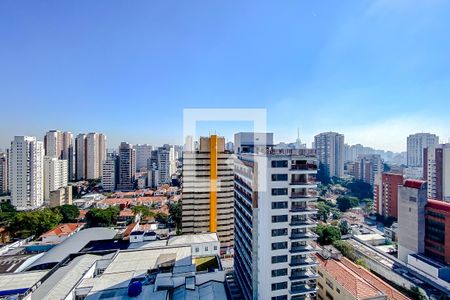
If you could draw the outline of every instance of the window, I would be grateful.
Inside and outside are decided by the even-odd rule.
[[[319,282],[318,281],[318,285],[320,289],[323,289],[323,285]]]
[[[288,192],[287,188],[272,188],[272,195],[274,196],[287,195],[288,193]]]
[[[288,179],[288,175],[286,174],[272,174],[272,181],[287,181]]]
[[[272,286],[272,291],[280,290],[283,289],[287,289],[287,282],[282,282],[278,283],[273,283]]]
[[[287,274],[287,269],[285,268],[286,269],[282,269],[272,270],[272,277],[286,276]]]
[[[209,251],[209,247],[205,247],[205,251]]]
[[[287,249],[287,242],[275,242],[277,243],[272,243],[272,250],[276,250]]]
[[[218,249],[217,246],[214,246],[213,250],[214,249],[216,251]]]
[[[328,279],[326,279],[326,283],[331,289],[335,288],[333,286],[333,283]]]
[[[327,299],[332,300],[333,300],[333,297],[327,290],[326,295]]]
[[[287,168],[288,166],[288,161],[286,160],[274,160],[271,162],[272,168]]]
[[[197,253],[199,252],[199,248],[197,246],[195,249],[196,254]]]
[[[272,232],[272,237],[281,236],[285,236],[289,233],[288,232],[287,228],[282,228],[284,229],[273,229]]]
[[[288,202],[272,202],[272,209],[287,209],[288,207]]]
[[[340,295],[340,289],[338,288],[336,288],[336,290]]]
[[[272,256],[272,264],[281,263],[287,262],[288,258],[287,255],[280,255],[278,256]]]
[[[320,271],[318,271],[318,274],[322,277],[323,277],[323,273]]]
[[[409,197],[409,201],[412,202],[417,202],[417,198],[415,197],[411,197],[413,196]]]
[[[272,216],[272,223],[276,223],[287,222],[288,220],[288,216],[286,215],[279,215],[275,216]]]

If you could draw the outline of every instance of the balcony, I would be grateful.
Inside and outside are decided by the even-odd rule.
[[[291,234],[289,237],[290,240],[303,241],[313,240],[317,239],[318,236],[316,234],[312,233],[301,233],[297,234]]]
[[[297,272],[297,275],[295,272],[291,273],[291,277],[290,275],[289,278],[291,281],[303,281],[307,280],[316,279],[319,277],[317,274],[310,271],[306,271],[308,272]]]
[[[308,171],[317,171],[317,165],[313,164],[308,164],[308,163],[306,164],[292,164],[290,168],[290,170]]]
[[[290,224],[288,224],[292,227],[306,228],[315,227],[317,224],[318,223],[310,220],[291,220]]]
[[[318,195],[317,191],[308,191],[306,192],[291,192],[290,198],[293,199],[311,198],[317,198],[318,196]],[[310,188],[313,186],[305,186],[305,188]]]
[[[314,253],[318,251],[317,249],[311,246],[301,246],[297,247],[292,247],[289,251],[290,253],[295,254],[305,254]]]
[[[310,258],[306,258],[308,259],[294,259],[289,263],[290,267],[295,267],[293,268],[300,267],[304,268],[307,267],[313,267],[318,265],[318,264],[317,260]]]
[[[290,212],[300,214],[314,214],[318,212],[318,210],[314,208],[308,207],[291,207]]]
[[[314,284],[304,284],[302,285],[293,285],[290,290],[290,294],[295,295],[304,295],[312,293],[315,293],[317,290],[317,286]]]

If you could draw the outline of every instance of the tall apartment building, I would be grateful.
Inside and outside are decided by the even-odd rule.
[[[147,186],[151,187],[152,188],[157,188],[158,184],[160,181],[159,177],[158,164],[158,150],[153,150],[150,157],[147,162]]]
[[[119,181],[117,185],[117,189],[122,190],[132,190],[134,186],[135,177],[136,169],[136,152],[132,145],[125,142],[121,142],[119,149]]]
[[[424,172],[424,178],[428,184],[428,198],[441,200],[450,201],[450,144],[441,144],[424,149],[424,164],[423,168]]]
[[[187,151],[183,153],[183,170],[182,199],[183,203],[182,216],[182,229],[183,233],[197,233],[210,232],[217,233],[221,245],[221,249],[224,253],[233,248],[234,234],[233,218],[234,210],[233,206],[234,198],[234,186],[233,179],[234,161],[229,152],[225,152],[225,138],[214,135],[200,138],[200,146],[199,151]]]
[[[9,169],[8,157],[7,153],[0,153],[0,194],[7,193],[9,189],[8,180],[8,172],[9,174],[8,167]]]
[[[326,133],[321,133],[315,136],[314,143],[318,159],[319,159],[320,167],[324,173],[326,175],[330,177],[344,177],[344,135],[338,133],[332,132],[324,132]]]
[[[450,203],[447,202],[429,199],[426,206],[425,225],[425,255],[438,261],[450,265],[450,238],[449,234],[450,230]]]
[[[102,174],[103,172],[102,181],[102,186],[105,191],[112,191],[116,190],[117,185],[119,181],[118,175],[119,173],[119,157],[111,153],[109,153],[105,161],[103,161],[102,168]]]
[[[146,144],[137,144],[133,146],[136,152],[136,170],[140,171],[141,170],[145,168],[147,168],[147,163],[151,156],[153,150],[153,146]]]
[[[47,132],[44,138],[44,142],[45,154],[47,156],[55,157],[61,159],[67,160],[68,164],[68,181],[73,180],[74,176],[75,168],[75,164],[73,134],[69,132],[64,132],[57,130],[52,130]]]
[[[33,209],[42,206],[44,194],[43,177],[43,167],[44,149],[43,142],[37,141],[35,137],[23,136],[15,136],[11,144],[10,157],[10,188],[12,199],[12,203],[18,210]]]
[[[437,135],[428,133],[417,133],[407,137],[407,163],[408,167],[422,167],[423,165],[424,149],[426,148],[435,146],[439,144],[439,138]]]
[[[86,134],[81,134],[77,135],[75,142],[76,146],[76,180],[89,179],[99,179],[102,175],[102,163],[106,158],[106,135],[99,133],[90,133]]]
[[[357,161],[355,163],[354,170],[352,170],[357,172],[353,176],[357,179],[370,184],[373,185],[376,177],[383,172],[383,161],[380,155],[373,154],[371,155],[363,155],[359,156]]]
[[[398,258],[404,262],[408,262],[408,255],[412,254],[423,253],[424,251],[425,223],[425,207],[427,203],[427,185],[425,181],[408,179],[404,183],[398,187]]]
[[[268,133],[246,132],[239,132],[234,135],[234,153],[240,153],[249,152],[254,153],[265,152],[267,147],[274,145],[273,133]]]
[[[158,165],[159,180],[158,184],[167,184],[171,183],[171,177],[176,171],[176,163],[174,147],[170,145],[166,144],[161,147],[158,147],[157,153],[158,155],[157,161]]]
[[[398,219],[398,189],[399,185],[403,185],[403,175],[399,174],[391,173],[381,173],[375,178],[374,187],[374,200],[377,214],[378,214],[386,218],[391,217]]]
[[[315,299],[317,292],[317,277],[316,273],[317,261],[313,256],[317,249],[310,243],[318,237],[311,231],[317,223],[311,217],[318,212],[312,205],[317,199],[315,177],[317,173],[317,161],[314,150],[306,149],[289,149],[276,151],[268,149],[265,154],[239,153],[235,168],[235,240],[234,263],[235,273],[245,299]]]
[[[49,201],[51,192],[57,190],[62,187],[66,187],[68,184],[68,164],[67,160],[62,160],[52,156],[45,156],[44,159],[44,201]]]

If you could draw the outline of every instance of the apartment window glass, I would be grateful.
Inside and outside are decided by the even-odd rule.
[[[272,195],[274,196],[287,195],[288,193],[288,189],[286,188],[272,188]]]
[[[275,216],[272,216],[272,223],[276,223],[287,222],[288,220],[288,216],[286,215],[279,215]]]
[[[286,160],[274,160],[271,162],[272,168],[287,168],[288,166],[288,161]]]
[[[288,175],[286,174],[272,174],[272,181],[287,181],[288,179]]]
[[[288,232],[287,228],[282,228],[284,229],[273,229],[272,232],[272,237],[282,236],[286,236],[288,233]]]
[[[283,263],[287,262],[288,258],[287,255],[280,255],[278,256],[272,256],[272,263],[274,264],[279,263]]]
[[[278,283],[273,283],[272,286],[272,291],[280,290],[285,289],[287,289],[287,282],[282,282]]]
[[[272,277],[286,276],[287,274],[287,269],[286,268],[282,269],[272,270]]]
[[[275,242],[277,243],[272,243],[272,250],[278,250],[287,249],[287,242]]]
[[[272,202],[272,209],[287,209],[288,207],[288,202],[286,201],[284,202]]]

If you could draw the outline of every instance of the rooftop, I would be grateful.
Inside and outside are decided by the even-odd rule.
[[[426,181],[411,179],[407,179],[404,183],[404,187],[414,188],[417,189],[421,189],[426,183]]]
[[[42,278],[48,271],[34,271],[32,272],[28,272],[16,273],[0,275],[0,297],[4,297],[9,295],[13,295],[25,293],[30,288]]]
[[[351,294],[358,299],[370,299],[370,298],[384,295],[388,296],[388,299],[397,300],[403,300],[410,299],[388,285],[366,270],[362,267],[355,264],[343,257],[341,260],[329,259],[325,259],[318,255],[317,255],[319,263],[322,268]]]
[[[206,233],[204,234],[194,234],[184,235],[174,236],[169,239],[167,243],[168,246],[181,245],[194,244],[210,242],[218,242],[218,238],[216,233]]]
[[[427,207],[431,208],[448,212],[450,212],[450,203],[448,202],[437,200],[432,199],[428,199],[427,203]]]
[[[66,236],[71,234],[81,228],[86,224],[84,223],[67,223],[63,224],[59,224],[56,228],[48,231],[40,236],[41,238],[45,237],[56,236]]]

